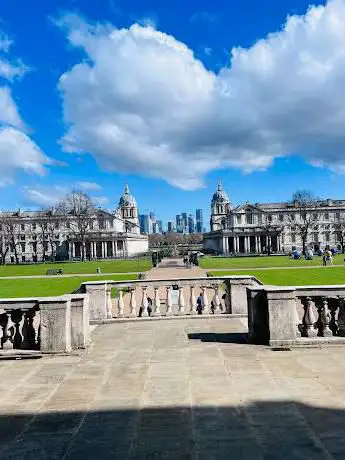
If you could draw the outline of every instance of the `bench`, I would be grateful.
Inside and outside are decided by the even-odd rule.
[[[46,271],[46,275],[56,275],[63,274],[63,270],[61,269],[49,269]]]

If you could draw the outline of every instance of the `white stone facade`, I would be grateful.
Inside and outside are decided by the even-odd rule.
[[[5,258],[5,263],[15,263],[15,250],[20,263],[43,261],[45,251],[45,260],[77,260],[81,258],[81,243],[71,229],[73,228],[73,216],[69,219],[63,219],[59,216],[49,215],[49,227],[55,230],[46,236],[42,230],[42,222],[46,222],[44,211],[17,211],[15,212],[1,212],[0,215],[12,221],[15,227],[15,248],[11,247]],[[137,204],[126,185],[125,191],[120,200],[117,209],[113,212],[97,209],[91,218],[89,227],[87,231],[85,250],[87,259],[123,258],[137,255],[148,252],[148,236],[140,233]],[[0,223],[0,239],[4,238]]]
[[[275,253],[286,253],[296,249],[302,249],[302,241],[299,229],[301,222],[301,210],[297,202],[265,203],[246,204],[233,207],[221,184],[219,184],[218,189],[213,196],[211,206],[210,232],[204,235],[204,250],[213,251],[220,254],[235,253],[265,253],[269,251]],[[305,209],[312,222],[310,226],[306,242],[306,246],[316,251],[328,247],[342,250],[338,229],[340,224],[345,221],[345,200],[328,200],[316,201],[313,206]]]

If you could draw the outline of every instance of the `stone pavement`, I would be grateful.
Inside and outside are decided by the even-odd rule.
[[[207,276],[207,271],[199,267],[185,268],[184,264],[182,259],[163,259],[157,268],[153,268],[147,272],[147,279],[178,279],[198,277],[203,277]]]
[[[345,459],[345,365],[344,348],[308,349],[285,352],[274,352],[267,348],[245,344],[245,327],[239,319],[204,318],[108,324],[97,327],[93,332],[93,343],[88,352],[73,356],[48,357],[38,360],[0,361],[0,460],[95,459],[193,459],[204,460]]]

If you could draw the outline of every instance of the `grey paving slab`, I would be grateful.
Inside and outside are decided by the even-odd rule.
[[[243,322],[237,319],[208,319],[196,321],[192,319],[111,324],[97,327],[92,333],[93,342],[88,352],[76,356],[0,362],[0,459],[122,459],[208,459],[260,460],[291,459],[345,459],[345,402],[343,396],[345,388],[345,364],[342,347],[284,352],[274,352],[267,348],[248,345],[243,339],[246,331]]]

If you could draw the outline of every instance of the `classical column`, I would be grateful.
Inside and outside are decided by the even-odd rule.
[[[245,236],[244,237],[244,252],[247,253],[248,251],[248,240],[247,238],[249,237]]]
[[[239,238],[240,237],[236,236],[234,238],[234,250],[237,254],[239,251]]]
[[[260,254],[262,250],[261,245],[261,238],[259,234],[258,239],[258,244],[257,249]]]
[[[113,241],[113,253],[114,257],[117,257],[117,241],[115,241],[117,240]]]
[[[248,236],[246,237],[247,243],[247,252],[251,252],[250,243],[250,236]]]
[[[228,239],[227,237],[223,237],[223,251],[226,255],[229,252]]]
[[[103,240],[101,243],[101,256],[103,260],[105,257],[105,243]]]
[[[72,258],[75,258],[75,244],[76,243],[72,242]]]

